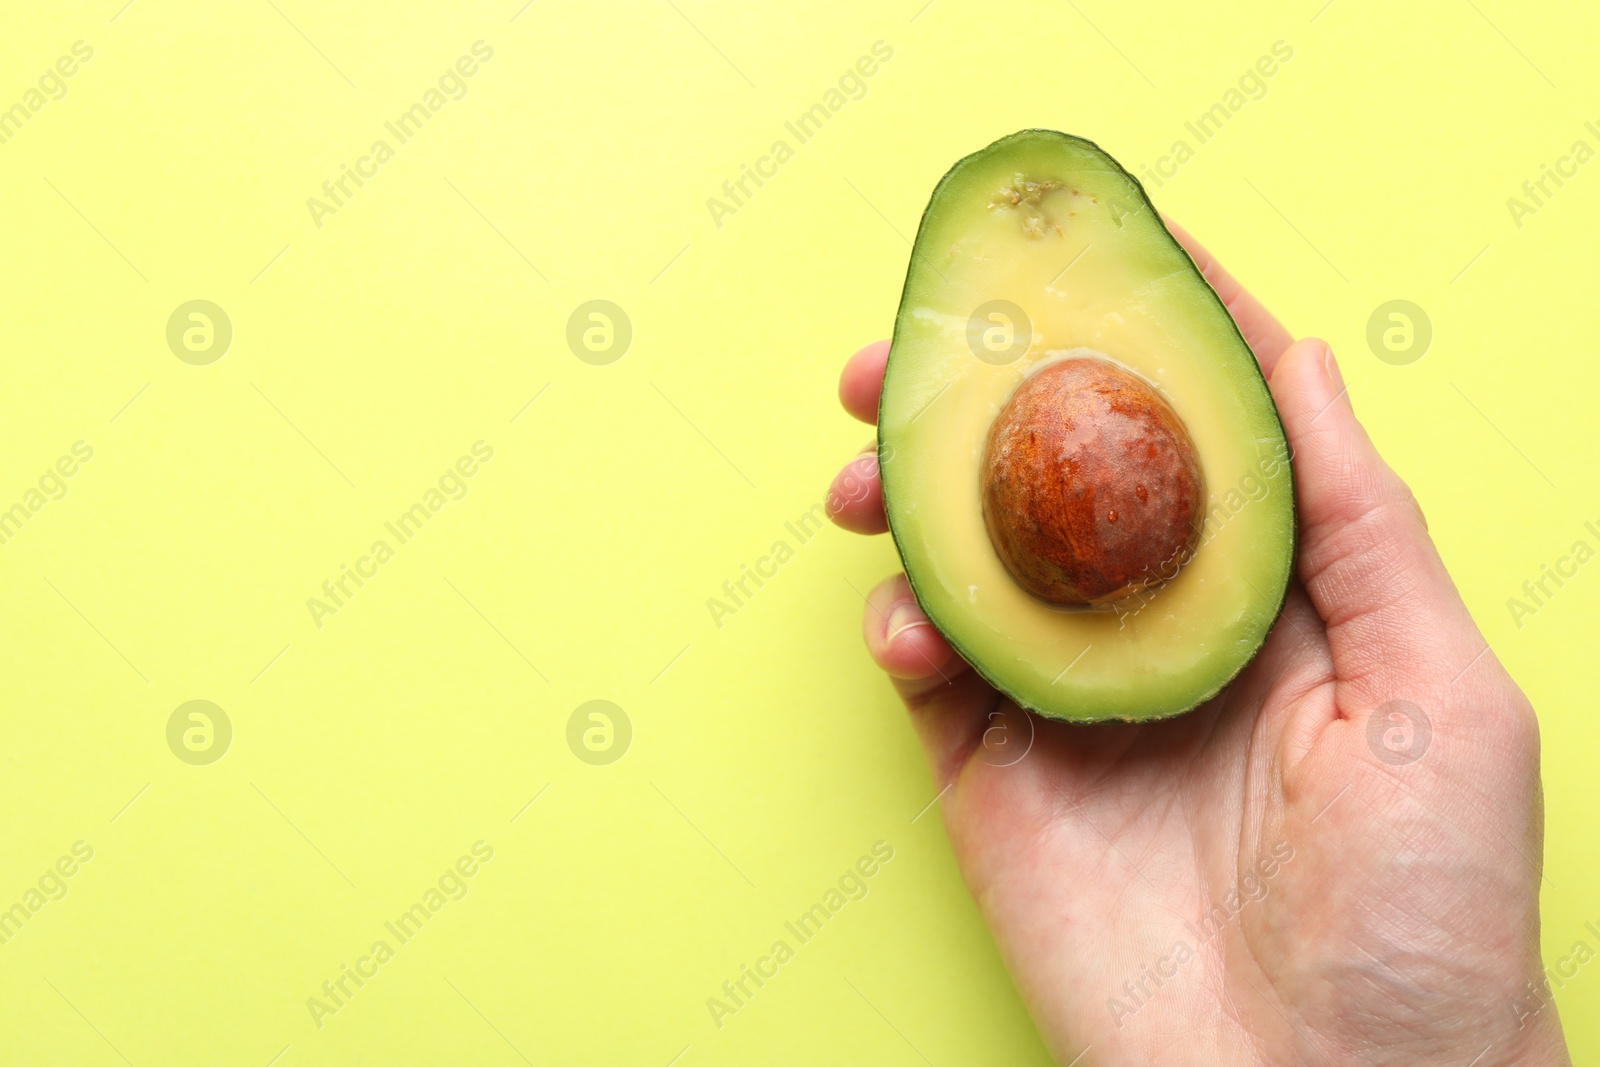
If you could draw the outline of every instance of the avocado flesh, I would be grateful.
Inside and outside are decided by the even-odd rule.
[[[1219,298],[1166,228],[1138,182],[1092,142],[1052,131],[1027,130],[1002,139],[957,163],[938,185],[921,221],[898,313],[879,409],[879,454],[885,511],[918,603],[937,628],[982,676],[1021,706],[1053,718],[1080,721],[1159,719],[1181,713],[1216,695],[1256,655],[1282,608],[1293,566],[1296,536],[1292,474],[1283,429],[1254,356]],[[980,496],[980,468],[987,431],[1023,377],[1051,360],[1087,355],[1110,360],[1150,381],[1174,408],[1192,436],[1206,491],[1206,519],[1195,553],[1166,584],[1106,608],[1070,611],[1037,600],[1013,580],[988,539]],[[978,358],[969,343],[973,311],[994,300],[1009,301],[1025,314],[1026,351],[1005,363]]]

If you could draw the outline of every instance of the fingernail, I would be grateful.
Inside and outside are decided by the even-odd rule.
[[[1343,390],[1345,387],[1339,367],[1331,346],[1325,346],[1325,372],[1331,384],[1335,390]]]
[[[914,602],[902,601],[892,608],[887,620],[886,631],[886,644],[892,644],[899,635],[911,629],[928,624],[926,619]]]

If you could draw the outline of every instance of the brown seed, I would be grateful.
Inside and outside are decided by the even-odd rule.
[[[1047,365],[1020,384],[989,430],[981,471],[983,511],[991,542],[1012,576],[1034,596],[1059,605],[1098,605],[1166,583],[1193,554],[1200,533],[1203,486],[1192,440],[1173,408],[1144,379],[1100,358],[1072,358]]]

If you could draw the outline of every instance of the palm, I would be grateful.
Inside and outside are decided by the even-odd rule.
[[[1168,722],[1082,726],[1025,715],[971,671],[919,614],[902,577],[883,584],[869,598],[867,645],[896,680],[929,751],[955,856],[1058,1063],[1428,1063],[1566,1062],[1553,1015],[1524,986],[1539,970],[1536,945],[1539,836],[1536,727],[1524,699],[1484,647],[1431,547],[1389,545],[1397,524],[1421,522],[1402,484],[1389,476],[1369,501],[1301,490],[1303,548],[1284,614],[1258,657],[1219,697]],[[1287,333],[1178,230],[1270,372],[1289,345]],[[883,352],[865,349],[841,383],[846,407],[862,415],[874,408]],[[865,533],[883,529],[875,469],[862,492],[841,494],[835,519]],[[1301,455],[1308,422],[1284,410],[1297,460],[1322,481],[1352,465],[1345,442],[1330,441],[1320,462]],[[1385,588],[1363,589],[1360,569],[1382,553]],[[1404,699],[1393,737],[1384,712]],[[1407,737],[1404,714],[1422,725]]]
[[[945,692],[955,705],[937,713],[977,717],[986,727],[956,774],[944,811],[960,864],[1028,1001],[1053,1018],[1064,1045],[1053,1049],[1063,1063],[1089,1048],[1110,1062],[1155,1062],[1178,1037],[1215,1047],[1215,1062],[1247,1063],[1248,1037],[1234,1017],[1250,982],[1263,989],[1268,983],[1234,948],[1249,919],[1239,878],[1277,843],[1283,808],[1282,791],[1250,778],[1250,769],[1268,761],[1294,705],[1286,690],[1296,679],[1327,675],[1325,642],[1292,646],[1276,634],[1254,663],[1222,695],[1188,715],[1162,723],[1076,726],[1023,715],[987,688],[966,681]],[[1302,594],[1295,594],[1290,619],[1311,614]]]
[[[1492,1012],[1496,1023],[1510,1019],[1514,985],[1478,1000],[1441,1003],[1420,1034],[1413,997],[1451,975],[1498,965],[1515,975],[1525,960],[1496,960],[1482,945],[1527,922],[1528,883],[1538,879],[1528,860],[1530,826],[1509,826],[1451,856],[1451,879],[1429,884],[1394,859],[1396,844],[1447,834],[1464,837],[1459,810],[1478,790],[1445,778],[1431,783],[1434,818],[1391,806],[1396,779],[1373,772],[1365,720],[1336,717],[1340,688],[1322,621],[1298,586],[1264,651],[1222,695],[1186,716],[1155,724],[1072,725],[1026,716],[966,671],[929,702],[935,716],[967,715],[985,724],[957,769],[943,809],[961,867],[1060,1063],[1092,1050],[1085,1062],[1341,1063],[1358,1054],[1368,1063],[1421,1061],[1413,1048],[1391,1049],[1396,1034],[1432,1048],[1470,1045],[1464,1064],[1490,1044],[1472,1024]],[[1418,944],[1451,949],[1422,960],[1411,951]],[[1403,746],[1383,765],[1407,771]],[[1295,758],[1302,731],[1310,747]]]

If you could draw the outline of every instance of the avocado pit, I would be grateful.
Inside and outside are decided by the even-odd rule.
[[[1148,382],[1114,364],[1096,358],[1070,358],[1047,364],[1020,384],[990,427],[980,468],[983,513],[990,540],[1009,573],[1025,590],[1049,603],[1066,606],[1098,606],[1165,584],[1193,554],[1201,532],[1203,486],[1193,441],[1176,412]]]

